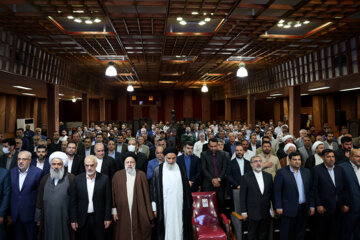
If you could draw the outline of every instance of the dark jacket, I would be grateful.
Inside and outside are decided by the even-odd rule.
[[[84,162],[84,158],[80,155],[75,155],[73,159],[73,161],[70,172],[71,174],[75,175],[75,176],[80,174],[81,173],[85,172]]]
[[[197,192],[199,188],[200,183],[201,169],[201,165],[200,158],[194,155],[191,155],[190,158],[190,163],[191,161],[190,168],[190,175],[188,179],[188,180],[193,182],[193,184],[191,188],[191,192]],[[181,155],[177,157],[177,162],[178,164],[183,166],[186,172],[186,167],[185,162],[184,155]]]
[[[97,172],[96,175],[93,196],[94,217],[96,226],[104,228],[104,221],[109,221],[112,219],[111,212],[112,205],[111,184],[109,178],[105,175]],[[79,228],[81,228],[85,225],[86,221],[89,201],[88,197],[86,173],[82,173],[75,177],[73,182],[70,188],[70,219],[71,223],[78,223]]]
[[[137,157],[136,164],[136,169],[143,171],[146,175],[147,169],[147,159],[145,154],[140,152],[138,152],[136,153]],[[125,154],[121,154],[120,159],[119,167],[118,170],[120,170],[124,169],[124,160]]]
[[[359,182],[352,166],[350,162],[350,160],[339,165],[344,171],[344,184],[345,192],[344,205],[349,206],[350,210],[349,212],[353,214],[358,215],[360,214],[360,191]]]
[[[334,152],[335,156],[335,163],[336,165],[340,164],[344,162],[348,162],[349,160],[349,158],[345,156],[345,150],[342,148],[340,148]]]
[[[48,147],[48,155],[52,155],[50,154],[56,151],[61,151],[61,141],[58,142],[60,143],[55,144],[57,143],[52,142]]]
[[[206,152],[202,152],[201,155],[202,172],[203,180],[203,188],[205,189],[212,188],[213,184],[212,183],[212,179],[215,178],[214,174],[215,172],[212,155],[212,153],[209,148]],[[218,178],[222,179],[223,181],[226,173],[227,164],[228,160],[226,155],[225,152],[222,152],[217,150],[216,153],[216,163],[219,174]],[[225,186],[222,183],[221,186]]]
[[[315,206],[322,206],[326,209],[327,213],[332,214],[336,212],[337,206],[342,206],[344,201],[343,199],[344,197],[343,174],[343,170],[341,167],[337,166],[333,168],[334,173],[335,177],[335,186],[331,178],[327,168],[324,163],[321,164],[314,167],[312,171],[313,181],[312,180],[314,194]]]
[[[119,170],[120,166],[121,157],[121,153],[115,151],[115,158],[113,158],[115,162],[116,168],[116,170]],[[108,156],[112,158],[111,156],[107,155]]]
[[[230,159],[233,154],[233,152],[231,150],[231,144],[232,143],[228,142],[226,143],[225,143],[224,147],[224,151],[228,152],[230,157]],[[241,143],[236,141],[235,142],[235,147],[239,145],[241,145]]]
[[[12,157],[12,160],[10,165],[10,169],[7,170],[9,170],[17,166],[17,160],[18,152],[15,152]],[[5,154],[0,157],[0,168],[6,168],[7,158],[7,154],[6,156]]]
[[[3,168],[0,168],[0,217],[6,217],[9,206],[10,201],[11,187],[10,175],[9,171]]]
[[[252,169],[248,160],[244,159],[244,173],[241,173],[241,171],[238,163],[235,157],[234,159],[230,161],[229,165],[227,166],[226,177],[230,185],[230,188],[235,189],[241,184],[242,176],[243,175],[247,173],[252,171]]]
[[[264,183],[264,191],[262,195],[254,173],[252,170],[243,176],[242,182],[240,190],[240,201],[241,213],[247,212],[249,219],[257,221],[264,219],[270,216],[270,211],[271,203],[273,196],[273,186],[272,175],[266,172],[262,171]]]
[[[315,159],[315,155],[311,155],[306,161],[305,165],[304,166],[309,169],[311,170],[314,166],[315,167],[316,160]]]
[[[297,216],[299,201],[299,194],[295,178],[293,174],[290,170],[290,166],[286,166],[277,171],[274,182],[274,195],[275,209],[283,209],[283,215],[290,217],[295,217]],[[311,171],[305,168],[301,167],[299,168],[304,186],[304,192],[307,208],[314,207],[313,194],[311,187],[312,184],[311,179]]]
[[[117,171],[115,161],[113,158],[107,156],[107,155],[105,156],[104,156],[100,172],[108,176],[110,179],[111,180],[116,171]]]
[[[43,176],[47,175],[50,171],[50,166],[49,159],[46,157],[44,161],[44,165],[42,171],[42,176]],[[31,164],[30,162],[31,165],[36,167],[37,163],[37,158],[33,158],[35,159],[32,159]]]

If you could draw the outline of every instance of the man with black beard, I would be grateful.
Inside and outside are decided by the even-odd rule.
[[[77,155],[77,147],[75,142],[68,142],[66,150],[67,160],[68,158],[68,164],[67,171],[72,174],[77,175],[85,171],[85,169],[83,163],[83,158],[81,155]]]
[[[50,173],[43,177],[41,181],[36,204],[36,213],[35,220],[40,227],[39,232],[39,239],[52,240],[70,240],[72,233],[70,229],[69,204],[70,199],[69,192],[70,186],[75,176],[64,170],[68,163],[68,159],[65,153],[57,151],[51,154],[49,158],[49,162],[51,166]]]
[[[50,169],[50,165],[48,161],[47,155],[47,151],[46,146],[42,145],[38,146],[36,154],[37,157],[32,159],[31,164],[32,165],[42,170],[42,176],[44,176],[49,173]]]

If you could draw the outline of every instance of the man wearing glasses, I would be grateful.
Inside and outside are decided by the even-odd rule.
[[[18,154],[17,161],[17,167],[15,167],[10,170],[11,186],[12,189],[11,194],[11,217],[15,230],[16,240],[20,240],[25,239],[31,240],[36,239],[35,222],[34,223],[35,211],[35,205],[39,186],[42,175],[42,170],[34,166],[30,166],[31,160],[31,153],[27,151],[22,151]]]

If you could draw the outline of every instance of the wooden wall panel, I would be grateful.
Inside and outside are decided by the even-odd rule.
[[[1,94],[0,92],[0,132],[4,133],[6,129],[6,103],[7,99],[6,94]]]
[[[186,118],[193,118],[193,102],[192,91],[190,90],[187,90],[183,91],[183,117]]]

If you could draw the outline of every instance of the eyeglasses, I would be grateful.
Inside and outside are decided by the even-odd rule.
[[[254,160],[256,161],[252,161],[252,163],[262,163],[262,160]]]
[[[27,158],[19,158],[16,160],[21,161],[27,161],[31,159]]]

